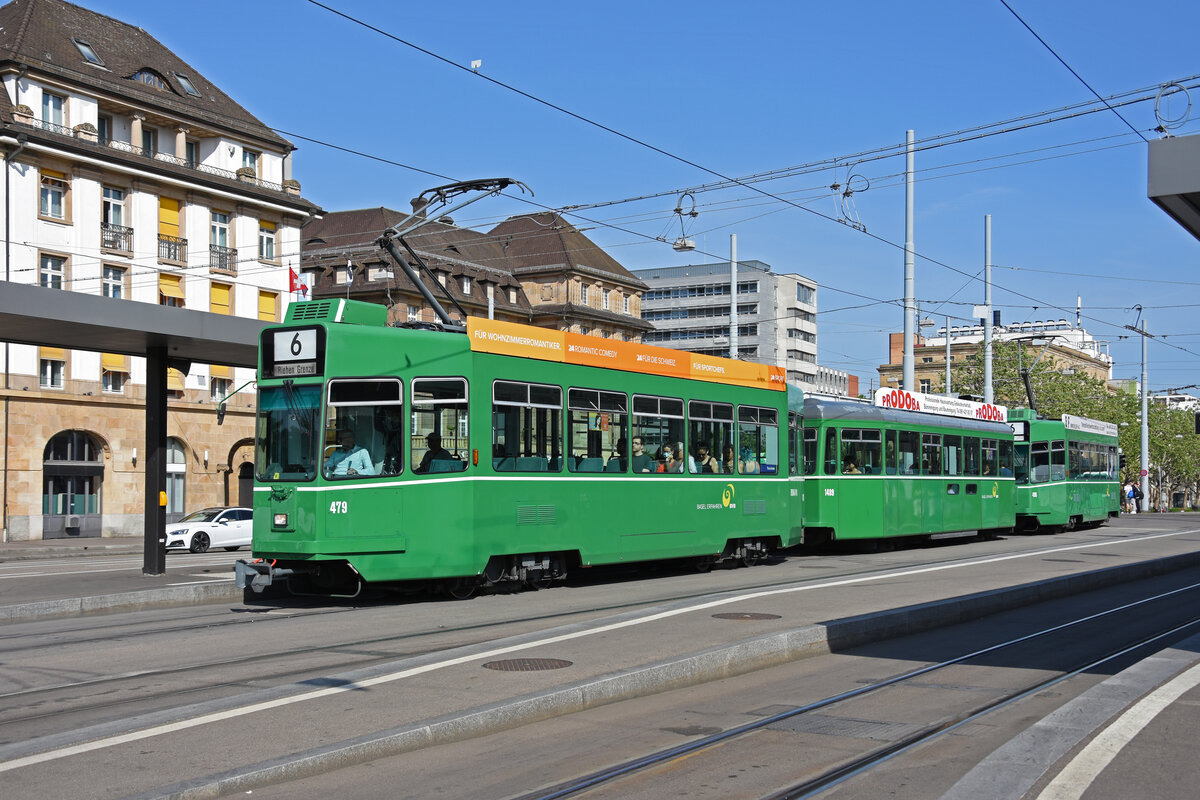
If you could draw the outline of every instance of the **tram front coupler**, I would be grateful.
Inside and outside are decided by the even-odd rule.
[[[276,567],[273,562],[260,560],[249,562],[239,559],[234,566],[236,587],[242,589],[250,588],[257,593],[261,593],[275,582],[286,578],[297,573],[295,569]]]

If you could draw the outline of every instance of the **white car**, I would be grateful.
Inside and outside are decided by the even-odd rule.
[[[228,508],[212,507],[193,512],[177,522],[166,526],[166,550],[185,549],[195,553],[205,553],[212,547],[222,547],[228,551],[237,551],[241,546],[250,546],[252,535],[252,509],[238,507]]]

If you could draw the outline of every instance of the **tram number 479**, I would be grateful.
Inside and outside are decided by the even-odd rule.
[[[348,513],[348,501],[338,501],[336,500],[331,502],[329,513],[334,514],[344,514]]]

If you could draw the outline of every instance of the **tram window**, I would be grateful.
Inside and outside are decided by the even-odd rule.
[[[627,467],[628,425],[628,400],[625,394],[589,389],[568,389],[568,470],[572,472],[607,473],[625,472]]]
[[[412,424],[410,462],[415,473],[429,474],[465,471],[470,458],[468,399],[467,383],[464,378],[414,378],[411,383]]]
[[[978,476],[980,473],[980,439],[973,437],[964,437],[964,474],[971,476]]]
[[[946,435],[943,439],[943,462],[944,474],[948,476],[955,476],[963,474],[962,453],[962,437]]]
[[[802,430],[802,470],[804,475],[811,475],[816,474],[818,433],[817,429],[807,427]]]
[[[794,412],[789,412],[788,417],[788,475],[794,476],[799,474],[799,447],[800,443],[799,438],[799,416]]]
[[[1050,478],[1050,465],[1049,442],[1044,441],[1031,443],[1029,465],[1031,482],[1036,483],[1047,482]]]
[[[880,430],[862,429],[842,429],[841,434],[841,471],[846,474],[881,474],[882,446]]]
[[[328,387],[324,442],[322,460],[324,476],[331,479],[358,479],[366,476],[395,475],[402,469],[404,404],[402,382],[393,378],[374,379],[330,380]]]
[[[534,472],[560,472],[562,457],[562,390],[557,386],[506,381],[496,381],[493,387],[492,430],[493,468],[499,471]]]
[[[921,474],[934,476],[942,474],[941,454],[942,448],[942,434],[922,434],[922,457]]]
[[[320,386],[295,386],[289,383],[281,386],[260,389],[258,400],[257,433],[255,443],[255,462],[258,480],[310,481],[315,479],[320,465],[320,412],[322,391]]]
[[[999,467],[998,460],[999,456],[998,445],[998,441],[994,439],[983,439],[981,443],[982,447],[982,475],[986,477],[991,476],[995,476],[999,474]]]
[[[1050,443],[1050,464],[1051,480],[1066,480],[1067,474],[1065,442],[1061,440],[1055,440]]]
[[[885,470],[886,474],[893,475],[897,474],[897,431],[889,429],[886,433],[885,454]]]
[[[1117,446],[1110,446],[1108,449],[1107,480],[1117,480],[1119,471],[1120,455]]]
[[[725,472],[725,453],[727,447],[732,453],[733,443],[733,405],[695,400],[688,402],[688,432],[687,447],[689,471],[696,473]],[[700,451],[703,447],[709,460],[706,464]]]
[[[676,456],[674,449],[683,447],[684,417],[682,399],[640,395],[633,395],[633,408],[632,441],[630,456],[632,471],[636,474],[653,474],[682,471],[682,455]],[[669,449],[671,460],[666,460]]]
[[[1087,477],[1087,471],[1084,466],[1086,457],[1084,450],[1087,446],[1087,443],[1071,442],[1067,442],[1068,458],[1068,474],[1073,478],[1078,479]]]
[[[999,475],[1003,477],[1011,477],[1014,473],[1014,445],[1012,441],[1001,440],[999,443]]]
[[[1014,459],[1013,471],[1017,482],[1022,484],[1029,483],[1030,477],[1030,469],[1029,444],[1017,444],[1013,447]]]
[[[920,459],[920,434],[915,432],[901,430],[898,434],[899,452],[898,474],[907,475],[918,474],[918,466]]]
[[[824,450],[824,474],[829,475],[837,474],[838,470],[838,457],[837,434],[836,428],[830,427],[825,429]]]
[[[738,470],[739,474],[777,474],[779,462],[778,451],[778,413],[776,409],[750,406],[738,406],[739,431]]]

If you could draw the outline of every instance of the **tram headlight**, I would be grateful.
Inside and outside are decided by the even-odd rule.
[[[288,523],[288,515],[285,513],[277,513],[273,515],[273,526],[279,528],[287,527]]]

